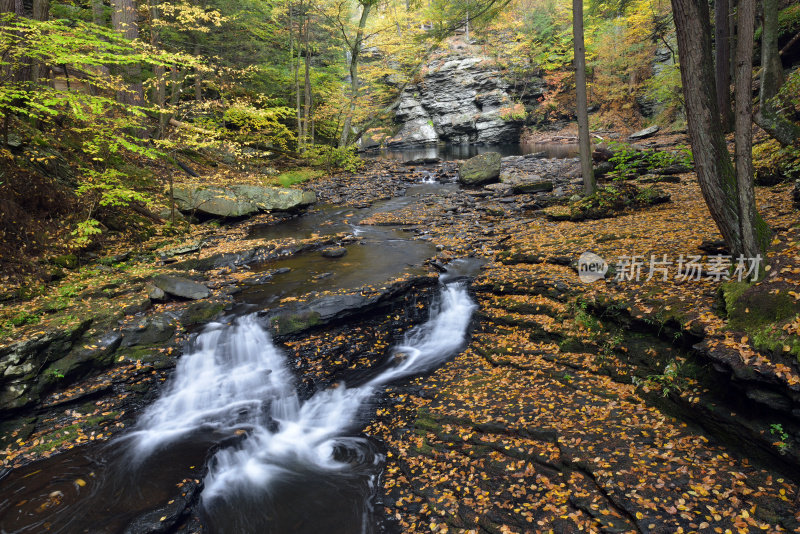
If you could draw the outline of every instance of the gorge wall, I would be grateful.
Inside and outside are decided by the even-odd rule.
[[[432,144],[440,141],[458,144],[492,144],[518,142],[523,120],[513,117],[513,111],[521,111],[521,104],[533,101],[544,92],[545,83],[541,81],[527,84],[525,95],[517,95],[495,61],[476,52],[477,47],[453,43],[444,54],[431,60],[422,71],[421,81],[406,86],[394,118],[400,129],[387,143],[389,147],[399,147]]]

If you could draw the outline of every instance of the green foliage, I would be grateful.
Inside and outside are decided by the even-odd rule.
[[[655,389],[660,390],[663,397],[668,397],[671,393],[683,391],[689,383],[683,375],[683,363],[677,360],[673,360],[666,365],[662,373],[659,374],[649,375],[643,380],[637,377],[631,377],[635,386],[642,386],[648,389]]]
[[[286,120],[294,114],[294,110],[288,107],[280,105],[271,105],[270,101],[260,102],[252,102],[241,98],[225,109],[222,118],[223,124],[236,133],[235,137],[247,143],[256,143],[267,146],[272,146],[286,150],[296,141],[295,134],[287,127]]]
[[[335,170],[342,170],[350,172],[356,172],[363,164],[363,160],[358,156],[356,148],[354,145],[344,148],[325,145],[316,145],[309,148],[307,154],[308,158],[312,165],[326,169],[329,173]]]
[[[636,170],[642,157],[641,152],[629,144],[615,141],[608,142],[608,148],[613,152],[613,156],[608,161],[614,165],[614,169],[609,173],[615,180],[619,180],[629,178]]]
[[[297,169],[283,172],[274,179],[283,187],[290,187],[296,184],[301,183],[320,177],[323,173],[322,171],[308,168]]]
[[[680,69],[678,64],[674,63],[663,67],[658,73],[647,79],[644,85],[644,93],[647,98],[660,104],[660,110],[655,120],[661,124],[669,124],[675,121],[679,116],[684,106],[680,73]]]
[[[31,324],[36,324],[41,320],[39,315],[30,313],[25,311],[22,311],[14,315],[8,321],[11,326],[18,327]]]
[[[771,185],[781,182],[800,179],[800,144],[782,146],[773,139],[769,139],[753,147],[753,158],[754,172],[756,183],[762,185]]]
[[[49,370],[49,371],[52,377],[53,378],[57,380],[63,379],[65,377],[64,372],[57,368],[53,368]]]
[[[87,246],[91,241],[93,236],[101,234],[100,222],[94,219],[90,218],[77,224],[76,228],[71,232],[72,238],[71,245],[75,248],[81,248]]]
[[[97,197],[97,204],[102,206],[127,207],[132,202],[136,201],[144,203],[150,199],[147,195],[129,188],[124,181],[125,176],[117,170],[110,168],[100,172],[89,169],[84,169],[83,180],[76,190],[78,195],[93,195]]]
[[[527,117],[527,113],[524,105],[520,102],[515,102],[509,106],[504,107],[500,109],[500,116],[502,120],[507,121],[522,121]]]
[[[784,429],[782,423],[774,423],[770,425],[770,434],[778,438],[778,441],[773,444],[779,449],[780,454],[787,454],[789,447],[788,441],[789,437],[788,433]]]

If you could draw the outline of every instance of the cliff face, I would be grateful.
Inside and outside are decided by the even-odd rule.
[[[508,117],[515,100],[499,68],[490,58],[470,54],[467,47],[458,47],[445,56],[432,60],[422,72],[422,80],[407,87],[404,91],[394,120],[400,125],[399,132],[387,143],[391,147],[397,147],[430,144],[441,141],[455,143],[481,143],[488,144],[518,142],[522,122]]]

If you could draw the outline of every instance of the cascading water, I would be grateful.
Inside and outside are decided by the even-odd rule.
[[[212,324],[197,339],[197,349],[181,359],[172,380],[161,397],[148,408],[132,435],[134,456],[140,461],[180,437],[197,430],[208,429],[231,435],[244,429],[245,435],[238,445],[219,450],[211,460],[203,494],[204,506],[252,490],[271,491],[271,487],[310,471],[346,475],[358,461],[365,461],[364,439],[348,436],[365,404],[380,387],[400,378],[427,371],[442,363],[463,345],[474,306],[463,283],[441,285],[441,295],[432,307],[429,321],[408,331],[401,345],[395,347],[392,363],[361,386],[349,388],[343,384],[317,393],[304,402],[297,397],[294,378],[281,351],[273,345],[268,334],[255,315],[241,317],[231,326]]]

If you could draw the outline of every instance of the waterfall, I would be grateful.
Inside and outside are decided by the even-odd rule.
[[[358,421],[362,409],[379,388],[395,380],[430,370],[443,362],[463,346],[474,306],[463,283],[441,285],[440,297],[432,305],[428,321],[407,331],[402,343],[394,348],[392,363],[362,386],[349,388],[343,384],[321,391],[302,402],[297,395],[295,380],[284,355],[272,342],[268,333],[254,314],[238,318],[232,325],[211,324],[196,339],[196,350],[182,357],[170,382],[159,399],[146,410],[132,435],[134,455],[142,459],[180,437],[203,428],[232,434],[243,429],[246,434],[237,446],[220,449],[211,460],[202,498],[207,501],[248,485],[264,488],[277,478],[289,476],[299,467],[331,471],[345,469],[350,463],[337,458],[337,450],[357,448],[360,439],[345,435]]]

